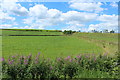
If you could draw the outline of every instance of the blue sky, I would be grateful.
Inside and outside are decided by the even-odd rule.
[[[95,29],[96,30],[101,31],[107,29],[110,31],[111,30],[115,30],[117,33],[118,29],[118,6],[116,2],[94,2],[88,3],[70,2],[13,2],[9,3],[3,2],[1,5],[2,7],[0,11],[0,15],[2,15],[1,19],[0,17],[1,23],[1,28],[8,28],[27,29],[40,29],[65,30],[74,30],[79,31],[77,30],[85,31],[87,32]]]

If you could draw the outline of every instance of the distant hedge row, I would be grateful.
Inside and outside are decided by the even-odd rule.
[[[45,32],[63,32],[60,30],[44,30],[32,29],[3,29],[1,30],[6,30],[19,31],[32,31]]]

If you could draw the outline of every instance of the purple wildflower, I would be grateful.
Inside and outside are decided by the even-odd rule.
[[[72,59],[68,60],[71,62],[72,62]]]
[[[1,58],[1,61],[4,61],[4,58]]]
[[[14,60],[11,61],[14,62]]]
[[[8,64],[12,64],[12,61],[8,61]]]
[[[78,59],[82,57],[81,56],[77,56]]]
[[[38,60],[40,58],[36,57],[35,60]]]
[[[60,61],[61,59],[62,58],[57,58],[57,61]]]
[[[86,56],[86,58],[89,58],[89,56]]]
[[[25,65],[29,63],[25,62],[24,65],[25,63]]]
[[[28,60],[24,60],[24,63],[28,62],[26,61]]]
[[[10,61],[10,59],[7,60]]]
[[[38,54],[39,57],[40,53],[40,51]]]
[[[39,61],[35,61],[35,64],[39,63],[37,62]]]
[[[66,57],[69,59],[70,59],[70,56]]]
[[[12,58],[15,58],[15,56],[12,56]]]
[[[70,58],[70,56],[69,56],[65,58],[65,60],[69,60]]]
[[[32,54],[31,54],[27,57],[30,58],[31,58]]]

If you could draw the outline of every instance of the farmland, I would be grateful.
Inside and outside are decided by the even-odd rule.
[[[118,78],[119,71],[118,70],[119,65],[118,61],[119,55],[115,55],[118,51],[118,34],[114,33],[87,33],[77,32],[71,35],[64,35],[62,32],[58,31],[42,30],[44,31],[26,30],[2,30],[2,35],[1,33],[2,39],[2,68],[3,78],[12,78],[13,80],[18,78],[23,79],[27,79],[25,78],[32,79],[45,79],[43,78],[52,79],[57,79],[64,78],[62,79],[70,78],[68,79],[77,78]]]
[[[2,33],[2,48],[3,56],[7,58],[11,55],[21,54],[21,55],[25,54],[23,55],[33,54],[33,55],[40,52],[42,56],[49,58],[54,59],[59,56],[61,56],[65,57],[69,55],[71,56],[75,56],[79,54],[95,53],[96,55],[99,54],[109,53],[110,56],[113,56],[117,51],[118,39],[117,34],[101,33],[76,33],[70,36],[67,36],[62,34],[62,32],[50,32],[44,31],[40,32],[34,31],[20,31],[14,30],[16,31],[10,30],[3,30]],[[8,35],[62,35],[64,36],[6,36]]]

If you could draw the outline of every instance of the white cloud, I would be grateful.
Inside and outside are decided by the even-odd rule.
[[[75,21],[79,23],[83,23],[81,24],[88,22],[89,22],[96,19],[97,18],[97,14],[93,13],[80,12],[76,11],[68,11],[67,13],[63,13],[61,17],[62,20],[65,21],[69,22],[70,21]]]
[[[96,29],[94,30],[101,31],[102,31],[106,29],[110,31],[110,30],[114,30],[117,31],[118,29],[118,23],[117,22],[115,23],[106,23],[94,24],[89,25],[88,31],[89,30],[90,31]]]
[[[109,4],[113,7],[118,7],[118,4],[115,2],[111,2],[111,4]]]
[[[27,16],[28,14],[28,10],[24,7],[19,4],[16,3],[17,0],[11,0],[11,2],[7,2],[6,0],[1,3],[1,8],[3,11],[8,13],[9,14],[14,15],[12,14],[19,16]]]
[[[39,4],[37,4],[34,6],[29,8],[29,13],[28,18],[24,19],[23,22],[24,24],[28,24],[30,27],[39,28],[43,29],[44,28],[48,26],[58,25],[59,24],[63,24],[68,25],[73,27],[74,26],[82,27],[86,25],[83,24],[89,22],[96,20],[96,19],[98,15],[95,13],[80,12],[76,11],[69,11],[65,13],[62,12],[56,9],[49,9],[43,5]]]
[[[100,15],[97,20],[99,21],[103,21],[101,23],[97,24],[90,24],[88,30],[90,31],[95,29],[96,30],[101,31],[105,29],[108,29],[110,32],[110,30],[114,30],[117,31],[118,29],[118,15],[112,14],[114,15],[110,15],[102,14],[104,15]]]
[[[70,4],[70,8],[71,8],[83,11],[94,12],[99,12],[105,10],[105,9],[100,6],[103,5],[101,2],[97,2],[83,3],[78,2],[74,2]]]
[[[13,25],[9,24],[2,24],[1,23],[0,28],[9,28]]]
[[[27,16],[28,15],[28,11],[24,6],[23,8],[20,4],[16,4],[16,6],[15,7],[11,9],[11,13],[12,13],[18,16]]]
[[[80,22],[74,21],[69,21],[71,22],[67,22],[66,24],[75,26],[84,27],[86,25],[82,24],[78,23]]]
[[[118,20],[118,15],[112,14],[114,15],[110,15],[102,14],[104,15],[100,15],[97,20],[101,21],[105,22],[103,21],[110,22],[117,22]]]
[[[80,12],[76,11],[69,11],[65,13],[63,13],[60,11],[56,9],[49,9],[47,8],[43,5],[38,5],[38,4],[34,6],[29,9],[29,16],[28,18],[23,20],[25,24],[27,24],[31,26],[35,25],[34,26],[34,27],[43,28],[47,26],[51,26],[56,25],[63,23],[68,25],[68,24],[72,26],[73,25],[80,26],[84,26],[84,23],[92,21],[96,19],[97,18],[97,14],[93,13]]]
[[[60,17],[62,13],[62,12],[56,9],[49,9],[43,5],[37,4],[34,6],[29,8],[29,17],[28,18],[23,20],[26,25],[27,23],[30,27],[39,28],[43,29],[44,28],[47,26],[56,25],[59,23],[60,23]]]
[[[17,22],[13,22],[13,25],[18,25],[18,23]]]
[[[34,20],[34,18],[33,17],[29,17],[25,19],[23,19],[23,23],[26,24],[32,24]]]
[[[4,13],[1,9],[0,11],[0,18],[1,22],[12,21],[16,20],[15,19],[15,17],[8,16],[10,15],[8,13]]]
[[[48,15],[47,16],[51,18],[59,18],[61,15],[63,13],[56,9],[49,9],[47,12]]]
[[[94,2],[94,0],[70,0],[69,3],[76,3],[87,2]]]
[[[62,31],[67,30],[77,31],[81,30],[81,28],[77,26],[67,26],[67,27],[62,29]]]
[[[29,6],[33,6],[34,5],[30,3]]]
[[[33,17],[40,18],[41,19],[46,18],[46,15],[48,8],[43,5],[38,5],[38,4],[34,6],[29,8],[29,15]]]

